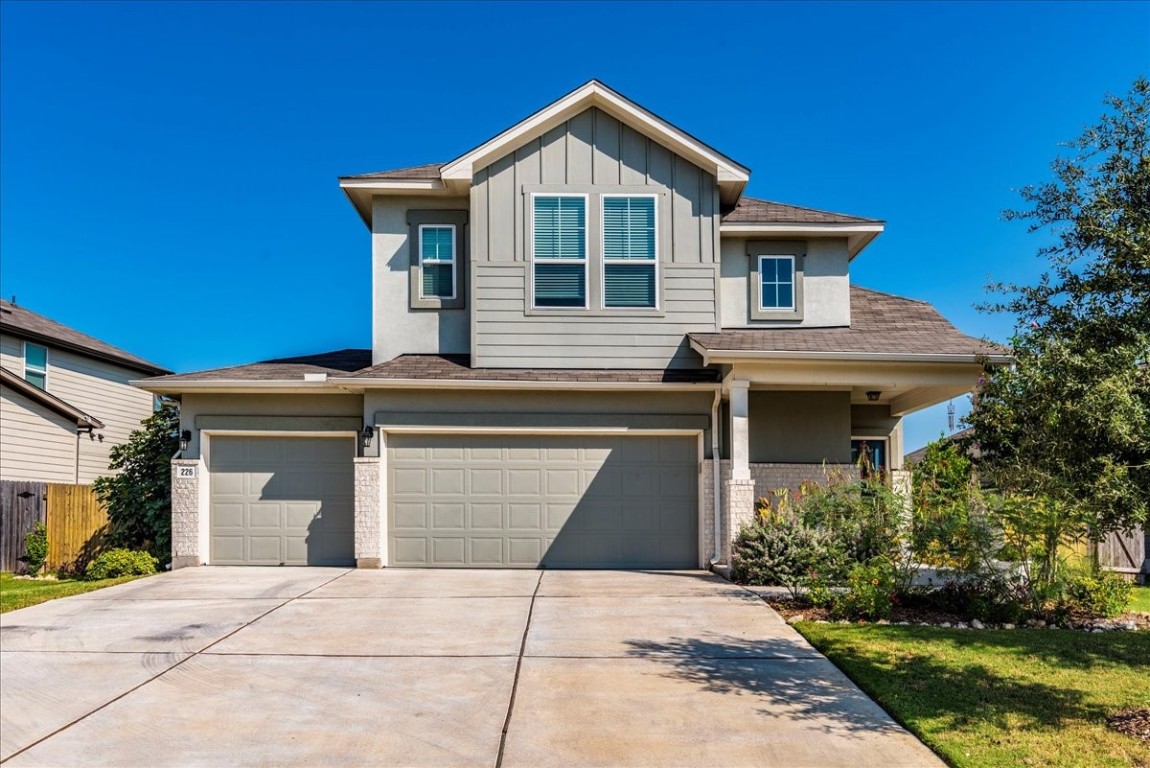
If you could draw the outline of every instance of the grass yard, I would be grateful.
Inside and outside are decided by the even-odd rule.
[[[1064,630],[959,630],[914,626],[843,625],[800,622],[795,627],[899,721],[954,766],[963,768],[997,766],[1150,766],[1150,744],[1106,728],[1106,716],[1127,708],[1150,708],[1150,632],[1112,632],[1094,634]]]
[[[11,611],[45,602],[56,598],[89,592],[140,578],[139,576],[131,576],[95,581],[86,581],[66,579],[58,580],[42,580],[20,579],[9,573],[0,573],[0,613]]]
[[[1150,613],[1150,586],[1139,586],[1133,588],[1131,601],[1128,610]]]

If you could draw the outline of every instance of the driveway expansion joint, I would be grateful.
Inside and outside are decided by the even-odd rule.
[[[521,640],[506,716],[501,734],[498,753],[495,768],[501,768],[503,762],[509,728],[512,716],[529,632],[536,599],[546,571],[541,570],[534,589],[529,607],[527,618]]]

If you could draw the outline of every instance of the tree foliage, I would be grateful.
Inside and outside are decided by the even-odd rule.
[[[171,458],[178,448],[179,412],[174,404],[166,402],[150,417],[142,422],[142,429],[133,431],[128,442],[111,448],[110,468],[119,471],[116,475],[98,478],[93,485],[98,497],[106,505],[110,523],[107,541],[111,546],[147,550],[162,563],[170,561],[171,525]]]
[[[1049,267],[1035,285],[998,284],[991,286],[1003,298],[986,308],[1015,314],[1017,322],[1012,342],[1015,363],[1008,367],[988,367],[968,421],[981,452],[980,469],[1000,490],[1044,498],[1081,516],[1091,538],[1144,523],[1150,509],[1150,163],[1150,82],[1141,77],[1125,97],[1107,97],[1108,112],[1067,146],[1071,153],[1052,162],[1053,180],[1020,191],[1029,207],[1005,212],[1006,219],[1027,221],[1031,232],[1042,232],[1050,239],[1038,251]]]

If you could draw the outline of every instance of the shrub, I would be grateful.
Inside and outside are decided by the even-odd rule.
[[[1084,611],[1094,616],[1111,617],[1121,614],[1127,609],[1132,593],[1130,583],[1119,575],[1106,571],[1099,572],[1073,578],[1068,583],[1063,597],[1067,607]]]
[[[847,591],[833,596],[831,610],[832,615],[839,618],[876,620],[889,618],[893,609],[893,602],[896,591],[896,577],[895,570],[888,562],[876,561],[870,564],[857,564],[853,566],[848,577]]]
[[[26,553],[24,558],[29,574],[34,575],[38,574],[43,567],[48,555],[48,540],[46,526],[41,522],[37,522],[31,531],[25,535],[24,540]]]
[[[950,580],[931,595],[938,608],[967,618],[993,623],[1018,623],[1025,615],[1030,598],[1030,592],[1022,580],[997,571],[973,574],[968,578],[960,580]]]
[[[841,571],[842,559],[832,540],[826,533],[808,528],[791,519],[763,519],[741,528],[732,548],[732,575],[736,582],[755,585],[780,585],[786,587],[795,599],[812,573],[833,573]]]
[[[148,552],[117,548],[103,552],[88,565],[83,578],[90,580],[98,580],[131,575],[144,575],[154,573],[157,566],[157,559]]]
[[[852,562],[865,563],[877,558],[894,558],[900,553],[899,522],[904,507],[902,499],[879,479],[849,480],[840,476],[830,476],[827,484],[805,483],[791,503],[794,516],[805,527],[827,532],[845,557]]]

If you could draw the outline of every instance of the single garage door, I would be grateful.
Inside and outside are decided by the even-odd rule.
[[[416,435],[398,434],[388,437],[388,515],[390,564],[410,567],[693,568],[698,566],[697,442],[695,437],[667,436]]]
[[[236,437],[212,436],[209,455],[210,485],[210,561],[215,564],[288,565],[354,565],[354,466],[355,444],[352,438],[272,437]]]

